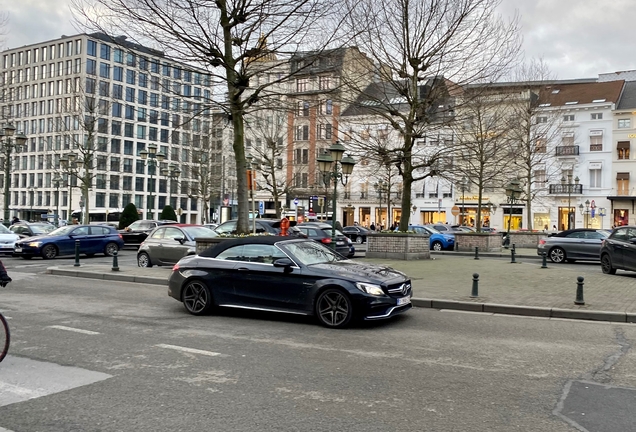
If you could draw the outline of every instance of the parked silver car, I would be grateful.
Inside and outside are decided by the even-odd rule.
[[[199,237],[216,237],[217,233],[200,225],[178,224],[157,226],[140,245],[137,256],[138,267],[151,267],[154,265],[170,265],[174,264],[187,255],[196,255],[196,249],[195,239]]]
[[[582,228],[563,231],[540,240],[537,249],[538,256],[545,252],[552,262],[556,263],[569,262],[574,262],[577,260],[600,260],[600,250],[602,241],[608,237],[610,233],[605,230]]]

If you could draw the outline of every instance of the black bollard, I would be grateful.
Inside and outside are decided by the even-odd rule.
[[[112,271],[119,271],[118,262],[118,251],[114,251],[113,256],[113,258]]]
[[[577,279],[577,283],[576,298],[574,303],[577,305],[585,305],[584,297],[583,293],[584,277],[578,275]]]
[[[478,296],[478,290],[479,274],[475,273],[473,275],[473,280],[472,289],[470,297],[473,298],[479,297]]]
[[[78,239],[76,240],[75,241],[75,261],[74,266],[76,267],[80,266],[79,253],[80,255],[80,240]]]
[[[548,268],[547,265],[547,254],[548,253],[544,252],[542,254],[542,264],[541,268]]]
[[[479,247],[475,247],[475,255],[474,259],[477,260],[479,260]]]
[[[514,244],[512,249],[511,247],[511,263],[516,263],[515,255],[516,253],[514,246]]]

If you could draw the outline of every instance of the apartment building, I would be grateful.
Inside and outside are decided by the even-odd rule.
[[[202,197],[192,193],[197,187],[201,170],[193,170],[193,166],[201,161],[201,154],[210,152],[211,113],[208,108],[212,93],[211,77],[202,71],[166,58],[163,53],[131,42],[124,38],[97,33],[73,35],[1,52],[2,121],[13,125],[28,138],[26,151],[12,154],[12,170],[10,181],[9,205],[12,216],[34,220],[49,217],[58,212],[61,219],[79,218],[85,208],[89,209],[90,221],[116,220],[123,207],[131,202],[137,206],[141,216],[156,219],[165,205],[172,204],[183,222],[202,222]],[[82,201],[81,186],[88,187],[88,204]],[[56,189],[53,180],[59,174],[64,183]]]

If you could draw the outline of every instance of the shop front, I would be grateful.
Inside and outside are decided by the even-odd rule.
[[[414,217],[412,221],[413,224],[422,224],[445,223],[447,222],[446,215],[446,211],[442,209],[442,199],[436,199],[434,200],[428,200],[418,201],[420,209],[419,220]]]
[[[359,224],[363,226],[368,228],[372,222],[371,217],[371,208],[369,207],[359,207],[358,212],[358,220]]]
[[[555,224],[551,222],[550,214],[548,210],[544,207],[536,207],[533,216],[533,229],[538,230],[546,230],[544,231],[552,230]]]
[[[507,231],[508,229],[513,230],[519,230],[523,228],[523,206],[517,205],[513,205],[511,209],[510,205],[503,208],[503,219],[504,225],[502,229]]]

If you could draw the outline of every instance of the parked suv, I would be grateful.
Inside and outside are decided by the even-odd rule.
[[[141,244],[152,230],[158,226],[169,224],[176,224],[178,221],[168,220],[161,220],[157,221],[151,220],[137,220],[124,229],[119,231],[125,244],[135,244],[133,245]]]
[[[600,251],[601,266],[604,274],[615,274],[617,269],[632,271],[636,271],[636,226],[623,226],[615,229],[602,243]]]

